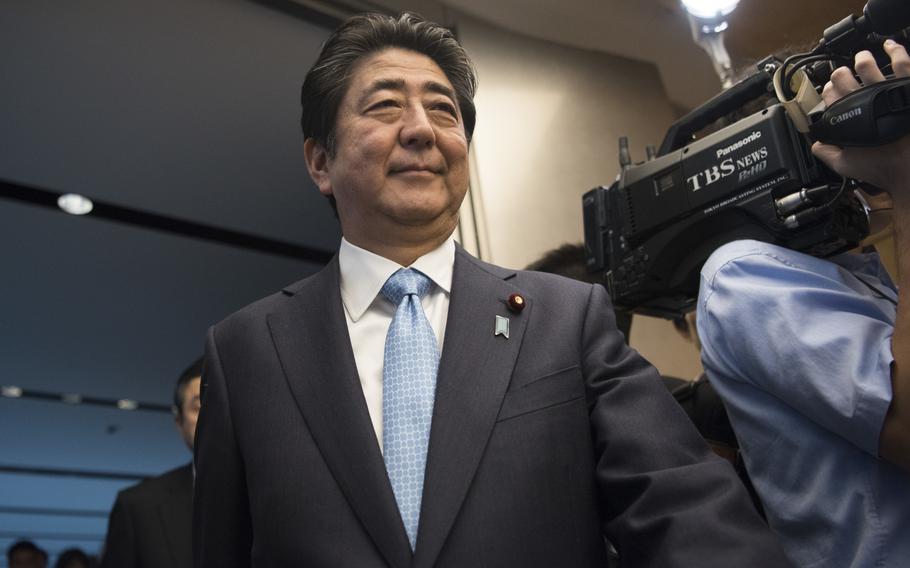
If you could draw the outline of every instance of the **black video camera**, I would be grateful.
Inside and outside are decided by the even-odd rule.
[[[727,242],[743,239],[763,240],[822,258],[853,248],[869,233],[865,207],[852,190],[863,186],[859,182],[843,179],[815,159],[809,150],[813,139],[844,146],[885,144],[910,133],[910,79],[891,79],[862,88],[824,110],[819,92],[836,65],[851,63],[853,54],[863,49],[871,49],[885,72],[890,63],[881,46],[887,36],[907,46],[910,29],[910,3],[905,0],[870,0],[861,17],[850,16],[827,30],[816,50],[780,61],[770,56],[758,64],[759,71],[680,119],[669,130],[658,153],[649,149],[647,162],[632,165],[625,139],[620,140],[621,175],[610,187],[597,187],[582,196],[587,270],[602,274],[615,305],[638,313],[673,318],[695,309],[701,267],[713,251]],[[734,116],[759,98],[768,98],[769,106],[695,141],[695,134],[716,121]]]

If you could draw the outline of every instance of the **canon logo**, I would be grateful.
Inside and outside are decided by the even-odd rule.
[[[862,108],[856,108],[846,112],[835,116],[830,119],[829,123],[833,126],[861,115],[862,113]]]

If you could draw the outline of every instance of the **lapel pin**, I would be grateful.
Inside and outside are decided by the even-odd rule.
[[[524,298],[520,294],[514,293],[509,296],[507,303],[510,310],[514,313],[519,313],[525,308],[526,302]]]
[[[507,340],[509,337],[509,319],[498,315],[495,315],[495,326],[494,337],[498,335],[503,335]]]

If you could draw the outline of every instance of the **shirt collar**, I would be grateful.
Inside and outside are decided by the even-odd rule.
[[[397,263],[352,244],[342,237],[339,253],[340,289],[343,304],[351,320],[358,321],[376,298],[385,282],[394,272],[403,267]],[[447,294],[451,291],[455,249],[454,239],[451,235],[445,242],[435,249],[417,259],[411,266],[426,275]]]

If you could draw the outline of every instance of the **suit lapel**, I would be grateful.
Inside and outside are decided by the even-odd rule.
[[[338,261],[336,256],[324,270],[284,293],[291,295],[288,308],[268,315],[269,327],[294,398],[325,461],[355,512],[390,566],[402,568],[410,564],[412,555],[372,425],[358,376],[340,298]]]
[[[489,266],[482,266],[459,248],[456,256],[444,344],[437,381],[437,390],[431,433],[414,567],[429,567],[434,564],[464,500],[494,426],[504,394],[509,383],[532,306],[530,300],[521,314],[509,312],[506,302],[509,296],[519,290],[504,280],[515,273]],[[509,338],[494,335],[495,318],[498,314],[511,320]]]

